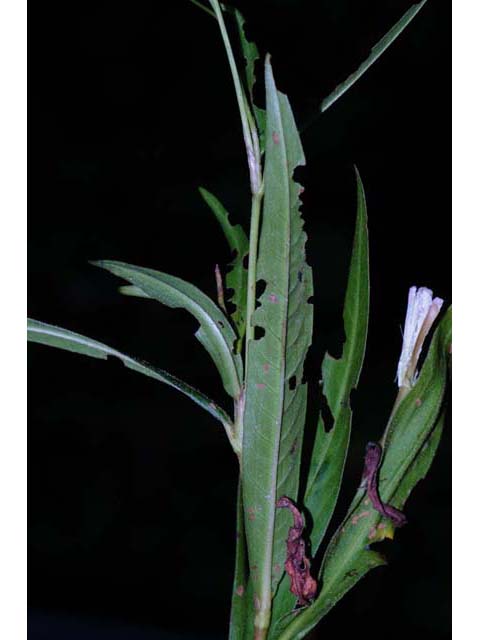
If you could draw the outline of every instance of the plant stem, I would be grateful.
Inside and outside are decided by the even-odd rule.
[[[220,6],[218,0],[210,0],[210,3],[216,15],[223,40],[232,76],[240,114],[243,136],[247,154],[252,194],[258,193],[261,189],[261,177],[260,158],[258,140],[254,119],[250,111],[240,79]]]
[[[268,628],[261,628],[255,627],[254,634],[254,640],[265,640],[267,636]]]
[[[246,336],[247,350],[249,341],[254,338],[254,328],[252,324],[252,317],[255,309],[256,293],[256,283],[257,261],[260,215],[261,211],[261,205],[263,193],[253,194],[252,201],[249,248],[249,260],[248,267],[247,290],[246,325]]]
[[[249,340],[253,339],[253,328],[251,320],[255,308],[256,290],[256,269],[258,246],[258,240],[261,206],[263,195],[263,184],[261,166],[261,156],[257,130],[253,116],[248,104],[239,76],[222,13],[218,0],[209,0],[217,18],[227,55],[235,89],[241,119],[243,135],[247,154],[252,195],[248,275],[247,289],[246,334],[247,349]]]

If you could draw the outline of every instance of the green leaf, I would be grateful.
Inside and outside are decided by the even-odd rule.
[[[255,43],[247,39],[245,31],[245,20],[241,13],[235,8],[233,12],[236,18],[240,43],[245,61],[245,68],[246,84],[250,101],[256,121],[259,134],[260,147],[263,154],[265,146],[266,111],[254,104],[253,93],[253,89],[256,81],[255,70],[255,62],[260,58],[258,49]]]
[[[362,63],[355,72],[348,76],[346,80],[337,86],[333,92],[322,101],[320,108],[320,112],[324,112],[353,85],[388,48],[402,32],[425,4],[427,0],[424,0],[412,6],[385,35],[371,50],[370,54]]]
[[[415,485],[422,479],[424,479],[433,461],[434,457],[439,445],[445,422],[445,410],[442,411],[434,427],[410,465],[405,472],[397,488],[393,493],[390,502],[403,506],[408,498]]]
[[[222,378],[224,387],[228,394],[235,398],[241,394],[241,382],[243,378],[243,369],[241,356],[234,353],[235,333],[224,314],[218,308],[206,295],[193,285],[180,279],[161,272],[114,261],[98,261],[92,263],[130,282],[149,297],[155,299],[172,308],[183,308],[190,312],[201,324],[195,335],[211,356]]]
[[[245,61],[245,68],[246,84],[249,96],[253,105],[253,89],[256,81],[255,70],[255,62],[260,59],[258,49],[255,43],[247,39],[245,31],[245,20],[241,13],[237,9],[233,9],[233,11],[237,24],[240,42]]]
[[[119,293],[126,296],[133,297],[146,298],[151,299],[151,297],[147,294],[140,288],[133,285],[123,285],[118,288]]]
[[[418,481],[425,476],[432,462],[441,434],[444,418],[443,407],[448,370],[449,349],[451,342],[451,310],[449,309],[435,331],[429,351],[417,382],[413,388],[401,402],[390,423],[379,478],[379,492],[383,501],[400,509]],[[303,638],[345,593],[372,568],[386,562],[378,553],[368,549],[368,545],[389,535],[389,521],[382,518],[365,497],[365,489],[360,488],[352,503],[347,517],[330,542],[325,555],[320,575],[322,588],[319,596],[311,606],[300,614],[279,637],[283,640]]]
[[[343,315],[346,340],[343,346],[342,356],[338,361],[327,353],[324,359],[322,368],[323,382],[323,392],[334,420],[333,428],[327,433],[320,413],[309,473],[304,502],[312,517],[313,525],[311,536],[312,554],[315,555],[322,540],[336,504],[342,479],[344,466],[349,444],[352,415],[350,404],[351,390],[357,387],[364,358],[367,336],[369,308],[369,263],[367,213],[364,190],[360,176],[356,169],[357,191],[357,218]]]
[[[260,161],[261,153],[259,140],[254,118],[251,112],[250,104],[241,81],[225,24],[223,18],[222,9],[218,0],[210,0],[210,4],[215,13],[223,40],[231,72],[241,119],[243,135],[247,156],[252,194],[258,194],[261,190],[261,165]]]
[[[199,189],[201,195],[216,217],[224,233],[230,248],[234,255],[233,260],[230,264],[230,269],[226,276],[226,287],[234,292],[228,300],[234,304],[236,308],[231,317],[236,327],[239,338],[243,338],[245,331],[245,321],[247,290],[247,279],[248,273],[243,263],[245,257],[248,253],[249,249],[249,241],[243,229],[240,225],[232,225],[229,220],[229,214],[217,198],[203,188]]]
[[[212,401],[202,393],[165,371],[146,363],[130,357],[106,345],[92,339],[65,329],[28,318],[28,340],[34,342],[50,346],[100,359],[107,360],[109,356],[119,358],[126,367],[162,382],[180,391],[195,402],[223,424],[228,432],[231,428],[231,421],[228,415]]]
[[[320,413],[303,504],[310,512],[313,525],[310,536],[312,556],[316,553],[332,516],[339,493],[350,436],[351,423],[350,392],[357,386],[365,352],[368,323],[369,299],[369,266],[367,216],[365,196],[360,176],[356,170],[357,190],[357,216],[343,316],[346,337],[341,358],[337,360],[326,354],[323,364],[323,388],[334,422],[332,429],[327,433]],[[279,634],[296,614],[293,609],[295,601],[289,591],[289,580],[283,580],[274,601],[274,619],[276,623],[268,638],[277,638]]]
[[[303,382],[303,365],[312,336],[313,306],[308,302],[313,292],[311,270],[305,261],[305,234],[299,209],[301,186],[292,179],[294,170],[305,162],[297,129],[287,97],[276,90],[268,57],[265,67],[267,106],[267,126],[265,172],[265,198],[259,248],[257,278],[265,281],[265,288],[251,322],[265,331],[265,336],[247,342],[246,400],[242,460],[242,472],[247,540],[257,613],[256,627],[267,628],[271,597],[284,571],[287,532],[291,524],[289,514],[275,508],[276,497],[285,495],[297,500],[300,461],[306,406],[307,387]]]

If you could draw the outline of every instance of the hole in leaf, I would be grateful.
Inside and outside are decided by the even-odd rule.
[[[294,181],[302,186],[307,180],[307,175],[306,168],[303,166],[300,166],[296,167],[293,173],[293,179]]]
[[[218,325],[222,328],[224,328],[225,325],[224,325],[223,321],[219,320],[218,322],[217,320]]]
[[[303,280],[303,272],[301,271],[299,271],[297,275],[298,281],[301,283]]]
[[[264,337],[266,332],[264,328],[259,326],[255,326],[254,329],[254,340],[258,340]]]
[[[290,390],[295,390],[297,381],[295,374],[294,376],[290,377],[288,381],[288,385]]]
[[[237,309],[237,305],[232,301],[235,291],[231,288],[227,288],[225,291],[225,303],[228,314],[231,316],[235,313]]]
[[[331,330],[327,336],[327,348],[328,354],[332,357],[336,359],[340,359],[342,357],[344,345],[346,337],[342,324]]]
[[[310,296],[307,300],[307,304],[314,304],[314,295]]]
[[[326,433],[330,432],[334,425],[334,418],[327,401],[326,397],[321,392],[320,397],[320,411],[323,421]]]
[[[266,284],[267,284],[265,280],[261,279],[256,282],[256,307],[257,309],[259,305],[259,301],[260,297],[264,294],[266,288]]]

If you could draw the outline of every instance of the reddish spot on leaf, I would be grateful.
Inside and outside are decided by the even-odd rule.
[[[250,521],[254,521],[256,517],[255,513],[255,509],[252,507],[247,508],[248,518]]]
[[[419,398],[418,397],[415,401],[415,403],[416,407],[420,407],[422,404],[422,400]]]
[[[257,383],[256,386],[258,389],[264,389],[266,388],[266,384],[262,383]]]
[[[384,529],[386,528],[386,524],[382,522],[383,523],[378,524],[378,529]]]
[[[368,536],[369,539],[371,540],[375,538],[376,536],[376,528],[374,525],[370,530]]]
[[[275,304],[278,303],[278,299],[276,295],[274,294],[270,294],[269,297],[269,301]]]
[[[366,511],[365,511],[352,517],[352,524],[355,525],[356,525],[361,518],[368,516],[370,512]]]
[[[274,144],[279,144],[280,140],[279,136],[277,132],[273,132],[272,135],[272,137]]]
[[[239,585],[236,590],[236,594],[240,597],[242,597],[245,591],[245,590],[243,585]]]
[[[263,364],[262,368],[263,368],[264,373],[268,373],[269,371],[270,365],[268,363],[264,363],[266,364]]]
[[[274,571],[276,574],[280,573],[282,569],[280,564],[276,563],[274,566]]]
[[[310,574],[310,561],[305,554],[305,542],[302,537],[304,526],[304,520],[298,509],[288,497],[284,496],[277,501],[276,507],[281,508],[288,508],[292,513],[294,522],[293,526],[289,529],[287,541],[287,555],[285,565],[285,569],[290,578],[290,590],[297,598],[297,604],[301,606],[307,605],[314,599],[317,589],[317,584]]]

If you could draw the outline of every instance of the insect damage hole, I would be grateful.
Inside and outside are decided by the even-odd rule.
[[[289,377],[288,384],[289,388],[291,391],[295,390],[295,389],[297,385],[297,379],[296,375]]]
[[[267,283],[264,279],[261,279],[256,282],[256,290],[255,288],[256,300],[255,306],[256,310],[260,305],[259,301],[265,291]]]
[[[320,395],[320,413],[324,424],[325,432],[328,433],[332,430],[335,421],[332,413],[328,404],[327,398],[322,392]]]
[[[264,328],[260,326],[256,325],[255,327],[254,325],[254,340],[258,340],[264,337],[266,332]]]

